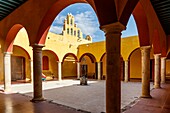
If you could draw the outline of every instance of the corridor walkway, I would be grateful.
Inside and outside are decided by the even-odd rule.
[[[88,112],[78,111],[76,109],[72,108],[65,107],[57,104],[51,103],[46,101],[37,103],[34,103],[30,102],[30,99],[32,98],[24,96],[20,94],[7,94],[7,95],[0,93],[0,113],[86,113]]]
[[[144,99],[142,98],[137,100],[137,102],[131,109],[129,104],[129,107],[130,109],[127,110],[123,113],[170,113],[170,83],[167,84],[163,84],[161,89],[154,89],[151,91],[152,99]]]

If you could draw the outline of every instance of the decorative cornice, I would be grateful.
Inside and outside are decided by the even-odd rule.
[[[161,53],[157,53],[159,54],[154,54],[154,56],[161,56]]]
[[[149,49],[147,50],[151,49],[151,46],[143,46],[139,48],[142,50],[146,49],[145,50]]]
[[[9,55],[13,54],[13,52],[4,52],[5,55]]]
[[[161,57],[161,59],[166,59],[168,57]]]
[[[46,46],[43,44],[38,44],[36,43],[30,46],[40,48],[42,48]]]
[[[102,26],[99,28],[102,30],[107,34],[112,33],[122,33],[120,32],[126,29],[126,27],[124,25],[119,22],[116,22],[114,23]]]

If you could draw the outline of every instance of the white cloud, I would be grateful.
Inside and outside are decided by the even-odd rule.
[[[55,33],[60,34],[62,31],[63,27],[61,26],[51,26],[49,31]]]
[[[58,15],[53,22],[54,24],[58,24],[63,25],[64,21],[64,20],[66,17],[67,16],[59,15]]]
[[[74,15],[75,19],[75,22],[77,25],[82,31],[85,35],[89,35],[94,36],[94,34],[97,30],[99,25],[98,25],[94,14],[92,13],[94,12],[89,11],[85,11],[87,12],[84,12]]]

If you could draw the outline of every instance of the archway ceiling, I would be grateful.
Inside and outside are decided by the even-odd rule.
[[[2,20],[6,17],[16,9],[28,0],[0,0],[0,22]]]
[[[169,30],[170,22],[170,0],[151,0],[152,5],[156,13],[163,28],[166,34],[166,35],[170,35],[170,28]]]

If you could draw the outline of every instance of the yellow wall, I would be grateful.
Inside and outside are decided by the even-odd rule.
[[[43,70],[43,73],[47,76],[52,76],[50,77],[55,76],[53,77],[58,78],[58,63],[55,55],[53,54],[49,51],[43,51],[42,54],[42,56],[48,56],[49,62],[49,70]]]
[[[135,49],[140,47],[139,43],[139,39],[138,36],[130,36],[132,37],[121,38],[121,54],[124,60],[128,60],[129,56],[134,49],[135,51]]]
[[[78,50],[78,51],[77,55],[80,60],[80,58],[81,56],[86,53],[91,53],[91,54],[95,56],[93,57],[95,57],[97,62],[99,62],[102,56],[105,52],[105,43],[103,40],[102,42],[98,42],[87,44],[79,45]]]
[[[130,65],[130,78],[141,78],[141,53],[140,49],[136,49],[138,50],[135,50],[132,54],[130,58],[130,62],[129,60],[130,64],[129,67]]]
[[[170,77],[170,60],[166,60],[166,75],[169,79]]]
[[[87,44],[79,45],[78,49],[79,48],[77,55],[79,59],[83,54],[88,53],[90,53],[95,56],[95,57],[97,61],[98,62],[99,62],[102,56],[106,51],[105,45],[105,41],[101,41],[103,42],[98,42]],[[130,36],[132,37],[121,38],[121,54],[124,60],[128,60],[128,58],[132,51],[139,47],[140,45],[139,46],[139,41],[138,36]]]
[[[0,82],[2,82],[4,77],[4,66],[2,65],[4,65],[3,61],[4,63],[3,56],[4,56],[0,48]]]
[[[66,34],[66,36],[56,34],[49,32],[46,39],[45,46],[44,48],[43,46],[43,50],[50,50],[54,52],[58,57],[61,63],[64,57],[67,53],[72,53],[76,55],[78,50],[77,48],[79,44],[90,43],[92,42],[85,39],[81,38],[81,40],[78,40],[78,37],[71,36]],[[33,60],[32,53],[32,47],[29,46],[29,42],[26,30],[23,27],[18,33],[14,41],[14,45],[17,45],[23,47],[29,54],[31,58],[31,60]],[[52,75],[53,73],[55,77],[58,77],[58,69],[57,60],[55,60],[54,55],[50,54],[52,53],[46,52],[48,53],[42,53],[45,55],[49,57],[49,61],[50,63],[49,67],[49,71],[45,70],[43,70],[43,73],[50,76],[50,72]],[[26,67],[28,68],[25,70],[29,71],[28,74],[30,72],[30,67]],[[72,66],[68,66],[69,70],[72,70]],[[73,74],[69,74],[72,76],[74,75],[75,77],[75,71]],[[15,53],[16,56],[20,54]],[[66,73],[67,76],[67,72],[63,72]]]
[[[51,50],[59,57],[59,61],[62,61],[64,56],[66,56],[64,55],[68,53],[72,53],[76,55],[77,55],[77,49],[79,44],[85,43],[89,43],[88,41],[84,41],[84,40],[80,42],[77,42],[77,38],[73,36],[67,36],[57,35],[53,33],[49,32],[47,37],[49,38],[46,39],[45,48],[44,46],[43,50]]]
[[[32,47],[28,45],[30,45],[29,42],[27,33],[25,29],[23,27],[18,33],[15,38],[14,43],[14,45],[17,45],[23,48],[24,48],[24,50],[28,52],[28,53],[32,60],[33,56]]]
[[[134,50],[129,57],[130,66],[129,64],[130,68],[130,78],[135,78],[139,79],[140,78],[141,80],[141,67],[142,69],[141,64],[141,51],[138,47],[138,49]],[[153,53],[153,49],[151,49],[150,55],[150,59],[153,59],[154,58]]]
[[[62,65],[62,77],[76,77],[77,75],[77,66],[76,62],[68,61],[64,61]]]

